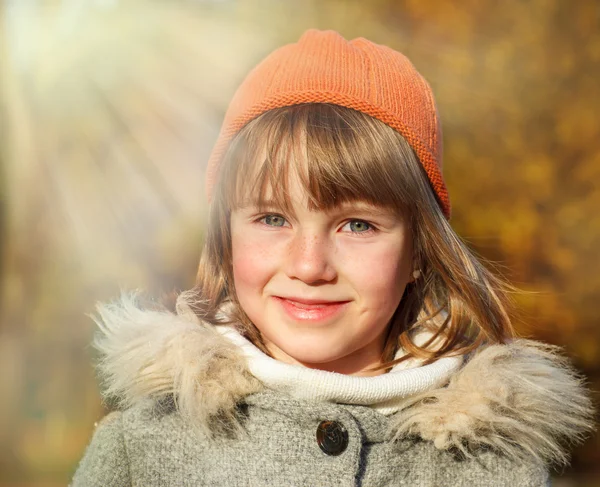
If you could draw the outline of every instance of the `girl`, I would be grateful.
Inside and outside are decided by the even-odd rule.
[[[175,314],[163,309],[141,309],[134,296],[124,296],[119,303],[99,307],[101,366],[108,397],[120,399],[122,408],[101,421],[73,479],[76,486],[473,486],[540,486],[549,484],[548,466],[568,463],[569,444],[582,438],[592,427],[591,403],[579,377],[555,347],[515,337],[508,312],[506,285],[483,267],[449,226],[450,204],[441,171],[441,130],[431,88],[402,54],[362,38],[347,41],[336,32],[310,30],[296,43],[277,49],[250,73],[233,98],[208,166],[206,188],[210,204],[209,226],[195,288],[178,296]]]

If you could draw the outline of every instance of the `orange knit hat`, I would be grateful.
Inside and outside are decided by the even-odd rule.
[[[450,218],[450,201],[442,175],[442,144],[441,127],[433,94],[428,84],[404,55],[387,47],[362,38],[347,41],[337,32],[311,29],[305,32],[297,43],[286,45],[274,51],[251,71],[236,92],[227,110],[221,130],[208,162],[206,177],[206,194],[210,201],[223,154],[234,135],[251,120],[271,109],[305,103],[330,103],[360,111],[383,122],[400,133],[407,141],[420,160],[446,217]]]

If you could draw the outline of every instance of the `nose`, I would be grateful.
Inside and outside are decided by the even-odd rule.
[[[287,255],[286,270],[288,277],[299,279],[308,284],[316,284],[320,282],[330,282],[338,275],[332,261],[333,243],[328,240],[325,236],[320,235],[315,232],[306,232],[295,235],[290,244]]]

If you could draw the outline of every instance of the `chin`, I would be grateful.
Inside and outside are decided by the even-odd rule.
[[[299,347],[298,345],[287,347],[282,346],[278,347],[287,357],[276,358],[283,361],[292,362],[298,362],[307,367],[321,369],[326,369],[326,365],[341,359],[348,354],[341,351],[337,353],[331,347],[323,346],[322,342],[316,346],[308,346]],[[289,357],[290,360],[284,360]]]

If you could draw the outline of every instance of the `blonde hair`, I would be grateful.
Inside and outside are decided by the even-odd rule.
[[[430,363],[443,356],[468,353],[483,344],[504,343],[514,335],[509,312],[509,293],[512,288],[484,266],[455,233],[443,213],[422,167],[412,149],[400,134],[382,122],[361,112],[331,104],[310,103],[274,109],[266,112],[243,127],[230,144],[223,158],[211,205],[205,243],[194,288],[189,291],[192,307],[200,318],[212,324],[236,323],[244,334],[264,352],[268,353],[259,333],[237,301],[233,279],[230,227],[230,211],[251,198],[260,209],[266,205],[266,195],[280,207],[291,212],[291,204],[287,196],[291,170],[297,175],[308,196],[310,209],[326,210],[345,202],[360,200],[394,209],[402,215],[412,232],[415,268],[421,270],[421,276],[408,285],[391,321],[379,368],[389,370],[393,365],[410,357],[416,357]],[[421,345],[414,344],[412,332],[422,326],[435,332],[431,339]],[[407,354],[393,360],[400,346]],[[225,307],[229,308],[227,314],[219,313]]]

